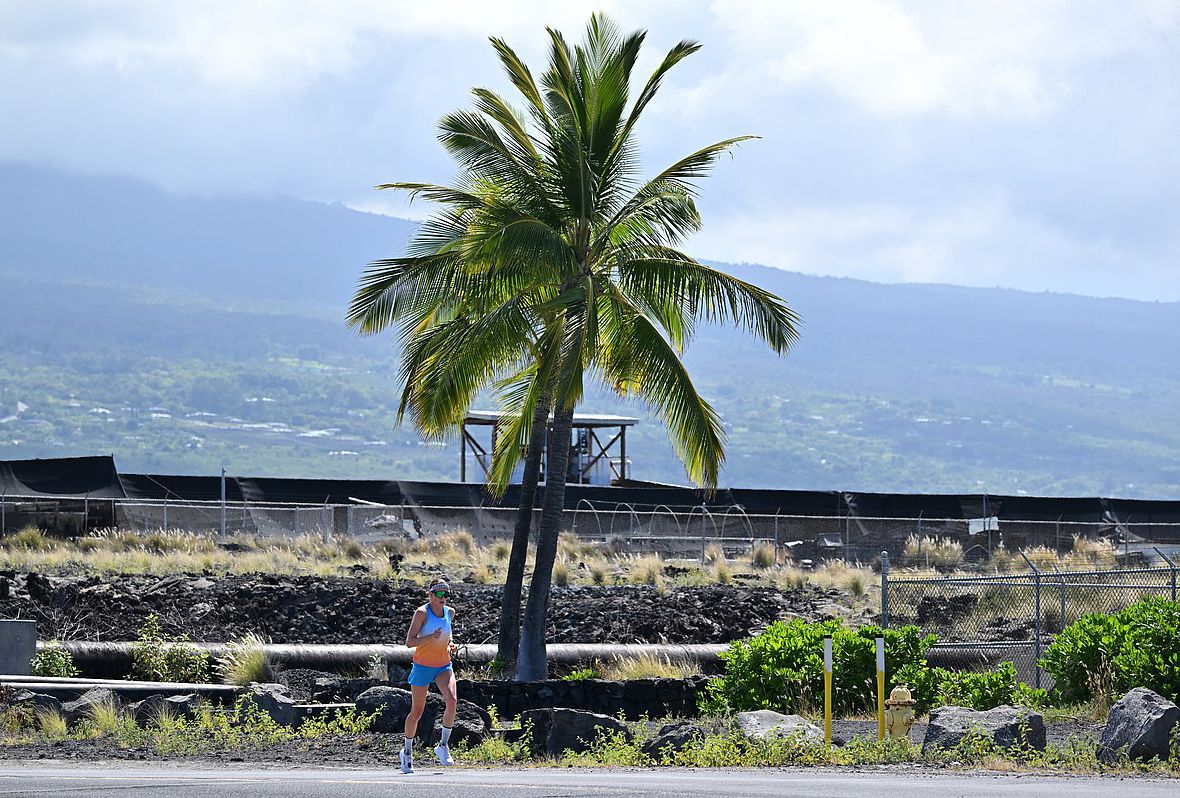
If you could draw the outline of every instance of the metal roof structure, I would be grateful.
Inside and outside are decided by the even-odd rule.
[[[576,414],[573,418],[573,428],[582,428],[627,427],[637,425],[639,418],[601,414]],[[470,411],[464,420],[464,424],[471,425],[494,426],[508,414],[497,411]]]

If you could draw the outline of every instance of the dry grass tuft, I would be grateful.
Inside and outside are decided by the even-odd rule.
[[[780,572],[776,581],[779,589],[786,591],[801,590],[808,582],[808,574],[800,568],[793,566],[783,567]]]
[[[942,572],[952,571],[962,566],[964,559],[963,545],[957,541],[935,537],[910,535],[903,547],[902,558],[903,564],[912,567],[931,567]]]
[[[773,544],[764,542],[760,542],[753,547],[750,557],[751,564],[754,568],[765,570],[774,567],[777,563],[777,557],[775,548]]]
[[[1113,541],[1106,539],[1089,539],[1082,536],[1074,536],[1071,551],[1063,557],[1065,566],[1072,569],[1082,569],[1091,568],[1099,570],[1116,568],[1118,563],[1117,548]]]
[[[722,547],[717,543],[707,545],[704,552],[704,562],[710,565],[725,562],[725,556]]]
[[[1029,548],[1024,550],[1024,555],[1040,570],[1052,570],[1054,566],[1058,564],[1059,560],[1056,551],[1046,546],[1041,545]]]
[[[664,565],[660,555],[647,555],[634,558],[630,560],[630,569],[629,578],[632,583],[651,585],[659,587],[663,586]]]
[[[497,562],[504,562],[508,560],[511,554],[511,542],[504,540],[497,540],[492,547],[491,556]]]
[[[263,647],[268,643],[266,639],[252,632],[236,641],[228,643],[226,652],[216,663],[217,670],[224,683],[243,686],[253,682],[270,682],[274,680],[274,667]]]
[[[611,661],[599,667],[601,678],[622,681],[649,678],[663,678],[682,679],[697,674],[700,670],[690,663],[653,655],[645,654],[634,657],[629,657]]]
[[[39,551],[45,550],[54,546],[55,542],[36,527],[28,526],[10,535],[0,538],[0,547],[7,549],[21,549]]]
[[[558,557],[554,563],[552,571],[552,583],[557,586],[564,587],[569,585],[571,580],[571,570],[565,557]]]
[[[612,571],[606,561],[600,559],[591,561],[588,564],[591,581],[595,585],[601,586],[606,584],[610,578]]]
[[[38,727],[45,736],[51,739],[64,739],[69,732],[67,721],[61,713],[54,710],[42,709],[36,711],[36,719]]]
[[[497,581],[489,565],[482,563],[474,568],[470,574],[471,581],[478,584],[490,584]]]
[[[731,583],[733,578],[733,573],[729,566],[724,563],[718,563],[713,567],[711,576],[713,583],[721,585],[727,585]]]

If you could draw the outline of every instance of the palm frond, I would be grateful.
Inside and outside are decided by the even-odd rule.
[[[695,316],[709,322],[732,323],[748,331],[766,343],[778,354],[785,353],[798,338],[801,319],[781,298],[766,290],[701,263],[675,250],[649,248],[634,259],[623,257],[617,265],[620,287],[629,297],[647,307],[658,306],[665,302],[678,302],[689,308]]]
[[[630,317],[627,324],[628,338],[599,362],[605,377],[615,386],[635,386],[633,393],[648,403],[667,426],[673,447],[693,481],[709,489],[716,488],[720,468],[724,461],[725,436],[721,420],[714,408],[699,394],[678,354],[650,321],[640,312],[620,304],[619,313]]]

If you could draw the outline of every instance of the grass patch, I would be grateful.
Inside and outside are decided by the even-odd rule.
[[[765,570],[777,566],[777,554],[773,544],[763,542],[755,545],[752,550],[750,557],[751,565],[755,568]]]
[[[629,581],[635,584],[642,584],[660,587],[664,585],[664,564],[662,558],[658,555],[647,555],[633,558],[630,563]]]
[[[219,676],[224,683],[244,686],[252,682],[273,682],[276,670],[264,648],[269,641],[259,635],[252,633],[227,644],[225,654],[217,660],[216,667]]]
[[[608,662],[601,668],[602,674],[601,678],[622,681],[638,679],[657,678],[683,679],[698,673],[699,669],[688,663],[654,655],[645,654],[635,657],[629,657]]]

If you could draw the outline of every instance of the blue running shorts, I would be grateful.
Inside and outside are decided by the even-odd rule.
[[[414,663],[408,678],[408,683],[412,686],[427,686],[435,681],[436,677],[441,673],[452,670],[452,666],[449,662],[447,665],[439,667],[429,667]]]

